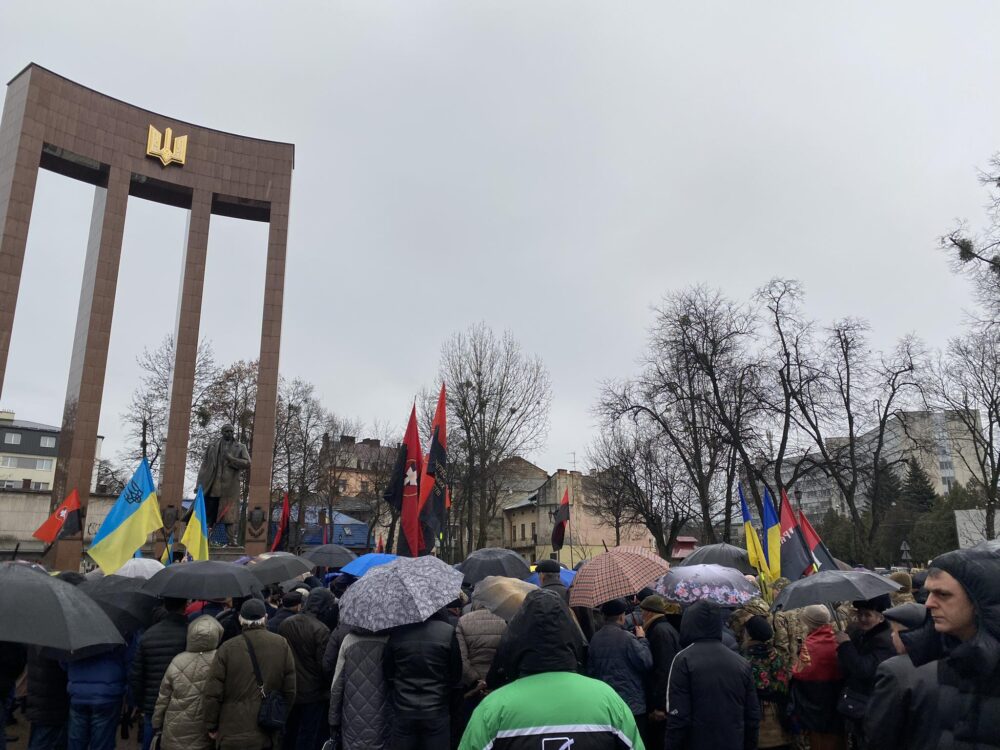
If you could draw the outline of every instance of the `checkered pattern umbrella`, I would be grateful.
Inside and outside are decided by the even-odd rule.
[[[645,548],[625,546],[613,548],[585,563],[579,570],[570,590],[570,606],[597,607],[610,600],[633,595],[670,571],[669,563]]]

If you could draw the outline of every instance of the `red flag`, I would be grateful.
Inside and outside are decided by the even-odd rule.
[[[397,555],[417,557],[424,546],[419,513],[419,478],[423,470],[423,463],[416,421],[415,405],[414,405],[397,459],[392,479],[384,495],[384,500],[400,513],[401,532],[397,542]]]
[[[553,515],[554,525],[551,538],[551,544],[554,552],[560,550],[563,546],[566,527],[569,521],[570,516],[568,486],[557,510]]]
[[[377,545],[375,551],[378,553],[384,553],[384,545],[383,538],[381,534],[379,534]]]
[[[813,528],[801,508],[799,511],[799,520],[806,545],[810,550],[820,570],[837,570],[838,566],[832,555],[818,534]]]
[[[446,387],[442,383],[432,424],[430,448],[423,468],[419,485],[419,516],[425,548],[420,549],[421,554],[428,553],[439,540],[444,523],[445,511],[449,504],[447,488],[447,441],[446,418]]]
[[[62,503],[57,507],[55,511],[32,535],[44,542],[51,545],[59,538],[69,537],[80,531],[81,526],[80,519],[80,511],[81,507],[77,490],[74,488]]]
[[[781,489],[782,500],[780,512],[781,530],[781,567],[783,575],[792,580],[796,580],[816,571],[812,554],[805,542],[785,490]]]
[[[282,510],[279,522],[271,549],[272,552],[286,549],[288,542],[290,514],[289,496],[287,490],[284,495]]]

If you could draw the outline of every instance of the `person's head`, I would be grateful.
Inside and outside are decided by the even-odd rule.
[[[800,620],[806,628],[809,634],[822,627],[830,625],[832,619],[830,611],[825,605],[814,604],[802,608],[799,615]]]
[[[77,586],[87,580],[85,576],[75,571],[62,571],[55,576],[55,577],[72,585]]]
[[[215,650],[218,646],[223,634],[223,627],[215,617],[202,616],[197,618],[188,625],[186,644],[187,652],[203,653]]]
[[[682,643],[687,645],[700,640],[722,640],[723,618],[722,608],[716,604],[705,600],[699,600],[684,610],[681,625],[681,634]]]
[[[242,629],[246,630],[265,627],[267,619],[266,610],[263,602],[257,599],[249,599],[240,607],[239,622]]]
[[[773,629],[770,623],[766,617],[759,615],[755,615],[746,621],[744,633],[746,637],[750,642],[763,643],[768,643],[773,639],[774,635]]]
[[[550,559],[539,561],[536,567],[536,571],[539,575],[540,584],[543,586],[561,582],[560,575],[561,569],[558,563]]]
[[[880,624],[884,621],[883,612],[891,607],[891,600],[888,594],[884,594],[867,600],[860,600],[852,602],[853,607],[855,611],[856,622],[859,629],[866,632],[871,630]]]
[[[305,601],[302,611],[314,615],[321,621],[326,622],[331,612],[336,604],[336,599],[332,592],[325,587],[320,586],[312,589],[309,596]]]
[[[927,611],[924,606],[914,602],[908,602],[889,609],[884,612],[883,616],[890,626],[891,630],[891,639],[896,652],[901,655],[906,653],[906,646],[900,637],[900,633],[921,627],[926,620]]]
[[[165,612],[173,614],[182,614],[186,608],[187,604],[187,600],[182,598],[164,597],[163,600],[163,605]]]
[[[282,608],[296,612],[300,611],[303,601],[303,597],[301,592],[297,590],[293,590],[283,595],[281,601]]]
[[[226,423],[221,430],[222,439],[228,442],[234,440],[234,429],[233,425]]]
[[[924,586],[927,591],[926,606],[933,621],[935,630],[939,633],[952,636],[965,642],[977,634],[976,610],[972,601],[963,585],[950,573],[938,567],[931,567],[928,571]]]
[[[775,597],[788,585],[792,582],[786,577],[779,577],[771,584],[771,588],[772,594]]]
[[[665,598],[656,594],[652,594],[643,598],[640,603],[640,610],[643,620],[643,628],[648,627],[654,620],[667,614],[669,604]]]
[[[625,599],[614,599],[601,605],[600,610],[607,622],[615,622],[623,625],[625,621],[625,615],[628,610],[628,605]]]
[[[914,598],[917,602],[922,604],[926,603],[927,592],[924,586],[927,576],[927,570],[921,570],[913,573],[911,577],[912,581],[912,590]]]
[[[896,571],[889,574],[888,578],[901,586],[897,594],[907,594],[912,593],[913,580],[910,574],[904,571]]]

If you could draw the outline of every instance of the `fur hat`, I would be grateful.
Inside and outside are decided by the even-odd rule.
[[[852,606],[857,610],[870,610],[881,613],[888,609],[892,606],[891,597],[887,594],[883,594],[867,600],[857,600],[852,602]]]
[[[897,571],[892,573],[888,577],[889,579],[899,584],[901,587],[897,593],[911,593],[913,586],[913,581],[911,575],[904,571]]]
[[[536,568],[536,572],[540,573],[559,573],[561,570],[561,566],[555,560],[549,559],[545,559],[537,563]]]

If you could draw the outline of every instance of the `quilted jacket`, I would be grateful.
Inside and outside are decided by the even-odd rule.
[[[152,719],[154,729],[162,731],[160,747],[164,750],[210,750],[214,743],[209,739],[204,723],[203,702],[202,698],[209,671],[224,629],[213,617],[199,617],[190,624],[187,631],[186,650],[174,657],[169,666],[161,683]]]
[[[463,669],[463,685],[467,688],[473,686],[480,680],[484,680],[491,666],[501,638],[507,627],[507,623],[501,618],[485,609],[479,609],[464,615],[459,619],[456,634],[461,652]]]
[[[329,716],[330,727],[341,732],[341,750],[380,750],[388,746],[392,711],[387,684],[383,672],[382,661],[388,636],[351,633],[345,637],[340,648],[331,688]]]
[[[148,715],[153,712],[163,677],[173,658],[184,650],[188,631],[188,622],[185,616],[179,613],[169,613],[143,633],[139,642],[138,649],[132,661],[129,676],[129,681],[133,698],[139,706],[143,713]]]

